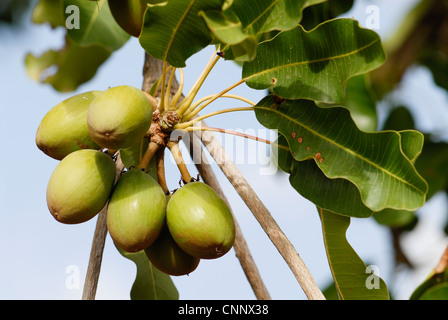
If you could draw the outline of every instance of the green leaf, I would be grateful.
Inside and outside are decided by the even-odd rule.
[[[66,44],[60,51],[50,50],[37,57],[30,53],[26,56],[25,61],[26,69],[29,76],[36,81],[52,85],[55,90],[62,92],[70,92],[76,90],[78,86],[92,79],[101,65],[107,60],[111,53],[110,51],[100,46],[94,46],[82,47],[74,43],[68,38],[66,38]]]
[[[67,29],[67,33],[74,42],[81,46],[87,46],[94,45],[103,46],[111,51],[117,50],[123,46],[130,37],[116,22],[110,10],[107,0],[92,1],[78,0],[64,0],[64,9],[72,5],[77,7],[79,11],[79,26]],[[71,14],[70,13],[66,14],[68,20]],[[72,16],[77,14],[77,12],[73,12]],[[78,19],[78,17],[74,16],[73,19]]]
[[[63,0],[41,0],[36,3],[33,9],[31,18],[33,23],[40,24],[49,23],[53,29],[59,26],[64,26],[65,21],[63,11],[64,13]]]
[[[389,114],[383,126],[383,130],[407,130],[415,128],[415,123],[412,115],[407,107],[399,106],[392,109]]]
[[[380,277],[372,272],[365,264],[353,249],[347,240],[346,236],[346,232],[350,224],[350,218],[341,216],[325,210],[318,208],[318,210],[322,225],[325,246],[330,267],[339,296],[343,300],[389,300],[390,298],[386,284]]]
[[[420,300],[448,300],[448,283],[444,283],[433,287],[427,290],[420,298]]]
[[[348,180],[358,188],[363,202],[367,207],[374,211],[379,211],[385,208],[415,210],[423,205],[428,187],[424,179],[420,176],[407,156],[403,153],[401,145],[401,136],[399,132],[388,131],[371,133],[360,131],[354,123],[347,109],[343,108],[320,108],[310,100],[286,100],[278,105],[274,96],[270,95],[260,101],[255,107],[256,117],[261,124],[270,129],[278,129],[286,138],[294,159],[298,161],[313,159],[322,172],[330,179],[342,178]]]
[[[428,138],[425,142],[422,153],[415,163],[416,167],[428,183],[429,187],[427,197],[430,198],[436,193],[442,190],[446,190],[448,186],[448,143],[444,142],[433,142]]]
[[[144,25],[141,33],[139,39],[141,46],[152,56],[158,59],[169,62],[173,66],[179,68],[185,67],[185,61],[192,55],[211,43],[212,39],[210,31],[202,18],[198,14],[199,11],[216,10],[221,10],[224,0],[171,0],[160,5],[150,5],[147,10],[145,16]]]
[[[250,61],[255,57],[256,47],[261,34],[276,30],[280,31],[290,29],[298,25],[302,17],[302,13],[303,9],[309,6],[326,1],[324,0],[235,0],[227,10],[223,11],[208,11],[200,13],[215,37],[222,44],[221,48],[230,48],[230,59],[236,59],[239,61]],[[229,60],[229,52],[226,52],[225,58]]]
[[[236,17],[230,9],[229,12],[223,12],[214,10],[212,11],[202,12],[200,13],[203,17],[209,28],[219,43],[221,43],[222,50],[225,50],[225,59],[241,61],[246,60],[251,60],[255,57],[257,42],[257,38],[244,32],[242,25],[237,16]]]
[[[354,0],[329,0],[322,3],[305,9],[303,13],[303,17],[301,21],[301,25],[307,30],[309,30],[315,27],[319,24],[327,20],[336,18],[344,13],[348,12],[352,7],[354,3]]]
[[[286,139],[282,134],[275,143],[278,147],[277,152],[274,152],[277,156],[276,160],[281,170],[290,174],[289,180],[292,187],[305,198],[309,200],[319,207],[345,216],[363,218],[370,217],[373,213],[375,218],[379,223],[391,226],[405,225],[414,220],[415,216],[414,212],[403,210],[384,209],[376,213],[364,205],[361,199],[359,191],[355,185],[344,179],[330,179],[320,170],[315,161],[311,160],[298,161],[293,158]],[[408,157],[416,157],[414,153],[404,154]],[[408,136],[408,131],[399,132],[403,136]],[[417,145],[421,138],[421,135],[417,134]]]
[[[278,162],[281,169],[290,174],[289,181],[292,187],[305,198],[312,202],[319,207],[346,216],[364,218],[371,216],[374,212],[370,209],[362,202],[359,191],[355,185],[344,179],[328,179],[313,160],[298,161],[293,158],[289,149],[278,148]],[[280,135],[277,142],[279,145],[289,147],[285,137]]]
[[[130,296],[132,300],[175,300],[179,299],[179,294],[170,277],[170,276],[160,271],[151,264],[143,250],[135,253],[131,253],[124,251],[117,247],[115,248],[126,258],[132,261],[136,264],[137,271],[136,278],[131,289]]]
[[[345,90],[345,102],[338,104],[329,104],[321,102],[317,102],[317,105],[321,107],[334,107],[336,106],[345,107],[349,110],[354,121],[359,128],[364,131],[377,131],[378,119],[376,109],[376,101],[367,83],[366,74],[362,75],[354,76],[348,80]]]
[[[375,213],[374,212],[373,217],[379,224],[394,228],[403,227],[408,226],[412,224],[416,221],[417,217],[413,211],[400,210],[386,209],[383,210]]]
[[[290,30],[281,32],[271,40],[263,42],[258,45],[256,58],[252,61],[244,63],[242,76],[248,86],[254,89],[265,89],[270,88],[275,94],[288,99],[310,99],[330,103],[343,103],[345,85],[348,79],[354,76],[368,72],[380,66],[384,61],[385,57],[380,38],[374,31],[362,28],[357,21],[350,19],[334,19],[321,24],[311,31],[306,31],[300,26]]]

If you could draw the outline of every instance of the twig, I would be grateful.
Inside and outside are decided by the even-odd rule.
[[[239,261],[245,274],[247,279],[251,286],[257,299],[260,300],[270,300],[271,298],[269,293],[260,275],[257,267],[238,223],[235,218],[236,237],[235,235],[234,249],[235,254]],[[190,144],[189,148],[190,154],[203,181],[215,190],[223,199],[227,204],[232,212],[231,206],[228,200],[220,186],[218,180],[209,163],[204,160],[206,159],[199,139],[191,131],[189,140]]]
[[[82,300],[94,300],[95,298],[97,287],[101,266],[103,253],[107,232],[107,226],[106,222],[108,202],[98,214],[97,222],[94,234],[86,276],[83,291]],[[124,168],[124,166],[119,155],[118,156],[116,162],[116,172],[115,183],[117,182]]]
[[[152,142],[149,142],[148,147],[145,152],[137,167],[139,169],[146,169],[150,162],[153,157],[159,149],[160,148],[158,144],[154,142],[150,141]]]
[[[194,132],[200,136],[203,143],[222,171],[251,211],[286,262],[302,288],[306,296],[312,300],[324,300],[325,298],[323,294],[317,285],[312,275],[309,271],[292,244],[280,228],[268,210],[264,205],[220,144],[208,131],[200,132]]]

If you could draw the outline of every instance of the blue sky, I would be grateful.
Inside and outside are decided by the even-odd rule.
[[[27,22],[24,29],[14,31],[0,26],[0,91],[2,98],[0,124],[1,166],[3,170],[0,180],[0,248],[3,255],[0,265],[0,299],[80,299],[96,220],[73,226],[64,225],[55,221],[47,210],[45,199],[46,184],[58,161],[46,157],[35,145],[35,133],[41,119],[50,108],[71,95],[92,90],[103,90],[109,87],[123,84],[141,87],[143,54],[136,39],[132,39],[102,66],[93,80],[83,85],[75,92],[67,94],[58,93],[49,86],[36,83],[27,76],[24,64],[25,55],[30,51],[37,55],[51,48],[58,48],[62,45],[64,30],[52,30],[47,26],[34,26]],[[290,186],[286,175],[260,176],[259,165],[244,163],[238,166],[296,248],[320,286],[324,286],[331,279],[323,245],[319,218],[313,205],[299,196]],[[302,290],[277,251],[245,205],[215,165],[213,166],[227,195],[269,292],[274,299],[305,299]],[[255,299],[252,291],[232,250],[221,259],[201,262],[197,270],[188,276],[173,278],[182,299]],[[419,125],[426,129],[439,128],[445,136],[448,100],[445,92],[433,87],[431,76],[424,70],[417,68],[405,80],[405,84],[394,99],[401,99],[415,107]],[[378,266],[382,277],[388,282],[393,273],[390,266],[392,252],[388,244],[390,234],[369,219],[352,221],[348,236],[354,248],[363,259]],[[135,265],[117,252],[108,235],[96,299],[129,299],[129,291],[135,276]],[[358,19],[363,26],[369,15],[364,11],[369,4],[376,4],[380,10],[380,29],[375,30],[385,38],[415,1],[404,0],[388,1],[366,1],[359,1],[351,12],[345,15]],[[399,285],[398,296],[406,299],[414,286],[426,276],[432,263],[437,260],[446,242],[438,232],[432,232],[426,239],[425,246],[417,239],[408,239],[405,245],[414,250],[416,260],[421,253],[429,261],[414,278]],[[241,70],[231,62],[221,62],[214,68],[209,80],[200,91],[200,96],[218,92],[240,79]],[[234,129],[263,129],[251,113],[241,112],[238,117],[222,115],[208,121],[209,125]],[[211,54],[211,48],[207,48],[188,60],[185,72],[185,87],[191,86]],[[262,98],[263,92],[252,90],[243,85],[233,92],[255,101]],[[440,216],[433,214],[424,219],[422,234],[440,223]],[[176,188],[179,177],[176,167],[167,168],[169,188]],[[66,281],[72,273],[66,271],[79,270],[79,288],[68,286]],[[417,108],[422,103],[433,106],[435,117],[429,118]],[[241,155],[237,140],[225,140],[230,153]],[[425,209],[431,212],[434,207],[445,208],[444,198],[437,198]],[[237,102],[222,101],[209,108],[235,107],[243,104]],[[252,148],[262,151],[265,146],[245,141]],[[191,165],[192,174],[197,173]]]

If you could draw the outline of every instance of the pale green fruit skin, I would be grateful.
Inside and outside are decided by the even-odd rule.
[[[233,245],[235,238],[235,227],[233,217],[228,207],[221,197],[209,186],[201,182],[191,182],[178,189],[171,197],[168,203],[166,217],[167,221],[167,225],[173,238],[182,250],[195,257],[203,259],[213,259],[221,257],[230,250]]]
[[[116,173],[115,164],[109,155],[96,150],[83,149],[75,151],[68,155],[57,165],[50,178],[47,188],[46,196],[48,208],[55,219],[60,222],[68,224],[82,223],[91,219],[104,207],[112,190]]]
[[[200,263],[200,259],[192,256],[183,251],[176,243],[171,236],[167,227],[165,226],[157,239],[152,245],[145,249],[145,253],[149,260],[156,268],[165,273],[174,276],[180,276],[189,274],[195,270]]]
[[[52,108],[42,119],[36,133],[36,144],[40,150],[54,159],[61,160],[67,155],[74,151],[82,149],[100,149],[100,147],[94,142],[90,136],[87,124],[87,115],[89,107],[94,98],[99,95],[102,91],[92,91],[80,94],[71,97],[61,102]]]
[[[152,106],[144,92],[136,88],[129,86],[117,86],[104,91],[93,100],[89,108],[87,116],[87,122],[90,134],[93,140],[102,147],[116,150],[130,147],[139,141],[147,132],[151,124],[153,111]]]
[[[138,169],[132,169],[123,173],[115,187],[110,198],[107,214],[107,226],[112,239],[117,246],[128,252],[136,252],[144,249],[153,243],[159,235],[162,229],[165,220],[166,200],[164,192],[155,179],[148,174]]]

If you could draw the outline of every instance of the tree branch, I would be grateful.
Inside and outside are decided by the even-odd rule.
[[[292,244],[282,231],[268,210],[264,205],[220,144],[210,132],[192,132],[200,137],[204,145],[235,189],[251,211],[288,265],[308,298],[314,300],[324,300],[325,298],[323,294],[316,284],[314,279]]]

